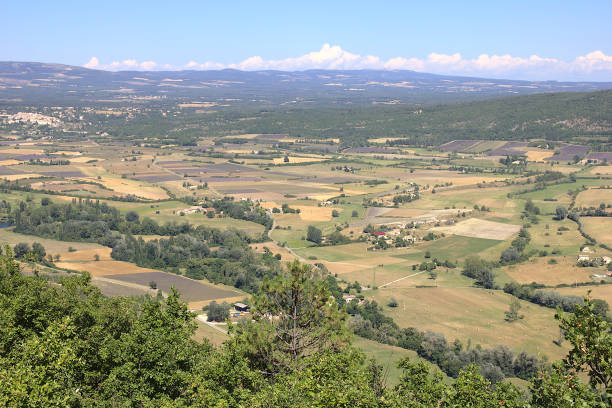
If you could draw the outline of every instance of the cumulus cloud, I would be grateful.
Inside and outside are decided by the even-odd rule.
[[[228,68],[242,70],[274,70],[295,71],[311,69],[328,69],[351,70],[367,69],[384,70],[412,70],[442,74],[521,79],[602,80],[612,81],[612,56],[605,55],[601,50],[594,51],[569,61],[564,61],[554,58],[532,55],[526,58],[512,55],[482,54],[474,58],[467,58],[459,53],[445,54],[432,52],[424,58],[398,56],[385,60],[376,56],[351,53],[336,45],[324,44],[320,50],[311,52],[301,56],[282,59],[265,59],[260,56],[253,56],[236,63],[226,64],[210,61],[198,62],[193,60],[182,66],[160,65],[153,61],[140,62],[131,59],[103,64],[96,57],[92,57],[84,66],[90,68],[112,70],[212,70]]]
[[[85,65],[84,63],[84,67],[92,69],[95,69],[99,67],[100,66],[99,61],[97,57],[92,57]]]

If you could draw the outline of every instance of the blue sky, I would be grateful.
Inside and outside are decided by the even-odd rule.
[[[124,0],[99,2],[85,1],[7,1],[1,8],[3,16],[0,28],[0,60],[45,61],[112,69],[203,69],[232,67],[242,69],[371,68],[380,69],[412,69],[443,73],[540,79],[565,79],[612,80],[612,2],[608,1],[417,1],[241,1],[145,2]]]

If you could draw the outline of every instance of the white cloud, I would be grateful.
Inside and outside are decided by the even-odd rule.
[[[182,66],[160,65],[153,61],[139,62],[130,58],[121,62],[117,61],[104,65],[94,56],[83,66],[90,68],[113,70],[212,70],[229,68],[243,70],[277,70],[292,71],[312,69],[338,69],[342,70],[365,69],[390,70],[411,70],[443,74],[489,77],[544,80],[548,79],[567,80],[605,80],[612,81],[612,57],[599,50],[577,57],[571,61],[564,61],[553,58],[532,55],[526,58],[510,55],[482,54],[474,58],[466,58],[458,52],[450,55],[432,52],[426,58],[406,57],[400,56],[384,60],[377,56],[354,54],[336,45],[324,44],[321,49],[301,56],[275,60],[267,60],[259,56],[252,56],[238,63],[224,64],[210,61],[198,62],[193,60]]]
[[[97,57],[92,57],[85,65],[84,63],[84,67],[92,69],[98,68],[99,66],[99,61]]]
[[[153,61],[145,61],[140,64],[140,67],[145,70],[153,70],[157,67],[157,63]]]

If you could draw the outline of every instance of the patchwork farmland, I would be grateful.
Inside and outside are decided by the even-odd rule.
[[[344,148],[338,141],[303,141],[283,135],[250,135],[202,138],[197,146],[126,146],[116,143],[92,144],[64,141],[58,147],[64,164],[45,165],[58,155],[35,143],[16,150],[20,141],[6,140],[0,162],[1,197],[7,228],[0,229],[0,240],[9,245],[41,243],[52,261],[40,271],[55,278],[86,272],[105,296],[157,297],[177,291],[190,308],[200,313],[211,303],[248,302],[253,291],[250,279],[260,280],[289,261],[298,260],[333,278],[343,293],[343,300],[359,305],[372,301],[401,328],[412,327],[445,335],[445,339],[490,348],[502,345],[543,358],[557,359],[567,351],[551,344],[559,336],[553,309],[521,299],[522,321],[509,324],[503,317],[513,297],[503,291],[507,284],[540,285],[543,290],[582,296],[592,286],[594,296],[612,302],[605,285],[612,282],[604,258],[612,256],[608,219],[612,197],[606,163],[588,162],[588,149],[565,143],[549,148],[542,143],[518,141],[457,140],[430,148],[384,145],[401,141],[397,138],[375,138],[370,146]],[[19,208],[21,202],[30,207],[51,205],[106,206],[117,209],[120,219],[154,227],[132,234],[124,224],[109,235],[144,251],[161,253],[154,263],[143,256],[121,251],[102,240],[87,242],[63,241],[57,229],[38,236],[18,233],[9,208]],[[199,237],[208,249],[197,261],[161,257],[166,247],[180,254],[189,239],[177,245],[175,241],[184,236]],[[365,351],[386,360],[391,355],[414,352],[360,338],[357,343],[374,348]],[[467,262],[481,259],[493,279],[487,284],[465,272]],[[201,322],[197,335],[220,345],[228,336]],[[578,263],[579,257],[594,260],[588,267]],[[566,216],[570,212],[579,215],[580,224]],[[566,215],[559,220],[557,207],[563,207]]]

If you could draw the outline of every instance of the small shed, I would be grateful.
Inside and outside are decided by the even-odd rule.
[[[250,306],[242,303],[235,303],[234,305],[234,309],[239,312],[249,312],[250,310]]]

